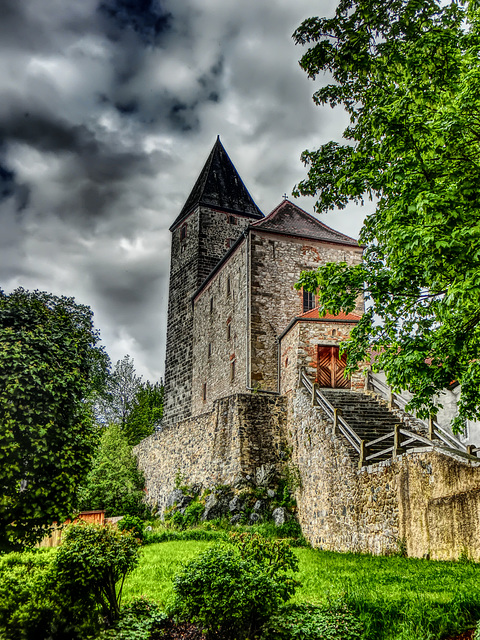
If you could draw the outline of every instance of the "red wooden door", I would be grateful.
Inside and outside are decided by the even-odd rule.
[[[351,385],[349,379],[345,378],[346,355],[339,356],[339,346],[322,346],[318,345],[317,370],[317,381],[321,387],[336,388],[343,388],[348,389]]]

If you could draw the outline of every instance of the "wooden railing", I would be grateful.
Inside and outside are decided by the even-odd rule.
[[[302,368],[300,375],[300,379],[303,385],[312,396],[312,405],[321,407],[327,415],[333,421],[335,434],[339,432],[343,434],[358,453],[361,453],[363,440],[358,436],[343,417],[338,409],[333,407],[330,403],[320,391],[318,385],[310,381],[306,375],[305,370]]]
[[[449,433],[444,429],[431,417],[428,421],[415,417],[415,419],[424,424],[428,429],[428,436],[429,440],[438,439],[448,446],[454,449],[458,449],[464,453],[468,453],[474,455],[480,451],[480,447],[476,447],[471,445],[466,445],[453,435]],[[368,388],[374,391],[387,400],[390,408],[397,407],[402,410],[404,410],[409,401],[400,394],[394,392],[382,381],[377,378],[373,372],[368,372]]]
[[[473,455],[480,451],[478,447],[467,447],[448,434],[435,423],[433,429],[429,431],[429,439],[405,428],[400,424],[395,425],[394,430],[375,439],[370,441],[361,438],[341,415],[341,411],[333,406],[322,393],[317,383],[311,383],[303,367],[300,371],[300,382],[311,396],[312,406],[320,407],[333,422],[334,432],[343,434],[359,455],[359,468],[374,461],[378,458],[390,454],[394,456],[402,454],[409,448],[421,445],[433,447],[432,438],[439,438],[451,448]],[[384,441],[387,446],[378,451],[372,451],[373,447]],[[389,389],[379,381],[375,381],[382,385],[384,390]],[[439,436],[439,432],[445,434],[443,438]],[[405,406],[407,402],[402,400]],[[397,402],[396,396],[393,400]]]

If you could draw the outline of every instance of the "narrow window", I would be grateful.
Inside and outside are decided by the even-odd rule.
[[[227,330],[227,340],[230,340],[231,338],[231,319],[230,317],[227,321],[227,326],[226,324]]]
[[[203,383],[202,390],[202,398],[204,402],[206,401],[207,397],[207,383]]]
[[[233,382],[235,378],[235,363],[236,361],[234,356],[233,355],[230,361],[230,382]]]
[[[303,311],[304,313],[309,311],[315,308],[315,296],[313,293],[309,292],[304,289],[303,292]]]
[[[285,367],[288,367],[288,356],[285,360]]]
[[[228,297],[231,293],[231,281],[230,276],[227,277],[226,290],[227,295]]]
[[[185,240],[187,233],[187,225],[186,223],[181,227],[180,232],[180,239],[181,241]]]
[[[213,313],[214,305],[213,301],[213,297],[211,297],[210,300],[210,313]]]
[[[212,353],[212,344],[210,343],[208,343],[208,358],[210,358]]]
[[[337,332],[336,333],[336,329],[332,329],[332,336],[335,337]]]

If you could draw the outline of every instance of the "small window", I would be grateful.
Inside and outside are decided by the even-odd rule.
[[[211,297],[210,300],[210,313],[213,313],[214,306],[213,297]]]
[[[208,343],[208,358],[210,358],[212,353],[212,344],[210,343]]]
[[[334,337],[335,337],[337,333],[336,329],[332,329],[331,335]]]
[[[237,223],[237,220],[235,216],[231,215],[229,215],[228,220],[229,224],[234,225],[238,224]]]
[[[315,295],[312,293],[305,290],[303,290],[303,313],[305,313],[315,308]]]
[[[227,340],[230,340],[231,338],[231,319],[230,317],[227,321]]]
[[[181,241],[185,240],[185,239],[187,235],[187,224],[183,224],[180,230],[180,239]]]
[[[233,382],[235,378],[235,363],[236,361],[234,355],[230,361],[230,382]]]
[[[285,367],[288,367],[288,361],[289,363],[288,356],[285,360]]]
[[[203,383],[202,390],[202,400],[205,402],[207,398],[207,383]]]
[[[230,276],[227,277],[226,290],[227,295],[228,297],[231,293],[231,281]]]

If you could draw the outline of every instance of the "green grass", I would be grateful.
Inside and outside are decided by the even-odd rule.
[[[367,640],[436,640],[472,627],[480,617],[480,565],[469,563],[441,562],[395,557],[380,557],[351,554],[341,554],[302,548],[295,550],[300,560],[300,579],[302,583],[295,596],[295,600],[324,604],[343,597],[364,623]],[[142,594],[152,597],[165,607],[173,598],[172,579],[182,563],[186,562],[209,546],[212,542],[182,540],[149,545],[144,548],[140,565],[126,581],[124,592],[125,601]]]
[[[146,595],[154,599],[162,606],[167,606],[173,597],[173,588],[172,581],[175,574],[180,570],[182,563],[187,562],[210,546],[213,542],[205,541],[181,541],[172,541],[148,545],[143,548],[139,565],[131,575],[126,578],[122,596],[124,604],[136,596]]]

